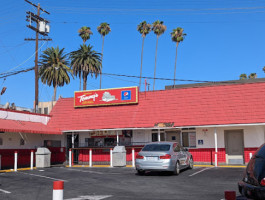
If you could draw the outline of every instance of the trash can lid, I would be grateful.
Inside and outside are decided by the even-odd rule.
[[[47,148],[43,147],[39,147],[38,149],[37,147],[37,150],[35,154],[40,155],[42,155],[51,154],[50,150]]]
[[[125,146],[115,146],[113,150],[114,154],[116,152],[126,152]]]

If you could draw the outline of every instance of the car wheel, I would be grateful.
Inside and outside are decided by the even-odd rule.
[[[144,175],[145,173],[145,171],[143,170],[137,170],[137,173],[140,175]]]
[[[189,161],[189,167],[187,168],[192,169],[193,169],[194,164],[192,156]]]
[[[174,175],[179,175],[180,171],[180,169],[179,162],[177,162],[175,166],[175,168],[173,172]]]

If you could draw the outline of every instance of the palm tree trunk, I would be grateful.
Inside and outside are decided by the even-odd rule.
[[[159,36],[157,35],[156,47],[155,58],[155,63],[154,74],[153,87],[153,92],[155,89],[155,85],[156,71],[157,57],[157,52],[158,44],[158,40]]]
[[[102,52],[101,63],[101,68],[102,66],[100,73],[100,88],[101,90],[102,76],[103,62],[103,56],[104,42],[104,37],[106,36],[103,36],[102,48]]]
[[[139,90],[140,92],[141,85],[142,71],[143,55],[144,41],[145,37],[143,37],[142,46],[141,58],[141,62],[140,75],[139,86]]]
[[[79,77],[80,81],[79,86],[79,91],[81,91],[81,72],[80,70]]]
[[[175,63],[174,76],[174,86],[173,86],[175,89],[175,83],[176,75],[176,71],[177,57],[177,51],[179,43],[177,41],[176,46],[176,50]]]
[[[53,101],[56,101],[56,97],[57,89],[57,84],[54,88]]]
[[[83,90],[86,90],[87,82],[87,75],[83,75]]]

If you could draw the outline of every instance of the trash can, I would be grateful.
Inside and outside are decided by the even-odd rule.
[[[126,165],[126,151],[125,146],[115,146],[113,150],[113,167],[125,167]]]
[[[42,147],[38,148],[37,149],[37,150],[35,154],[36,156],[36,166],[37,168],[41,168],[50,167],[51,163],[51,153],[49,149]]]

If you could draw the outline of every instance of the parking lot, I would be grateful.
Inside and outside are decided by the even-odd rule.
[[[133,168],[76,168],[54,167],[53,168],[41,169],[30,171],[23,171],[8,173],[0,173],[0,199],[15,200],[43,200],[52,199],[53,181],[60,180],[64,180],[64,200],[97,200],[104,199],[108,200],[127,199],[174,199],[189,200],[194,199],[199,200],[203,200],[207,199],[216,200],[224,199],[224,190],[236,190],[239,196],[237,189],[237,182],[241,179],[244,168],[207,168],[197,167],[192,170],[183,170],[179,176],[175,176],[168,173],[147,173],[143,176],[139,176]]]

